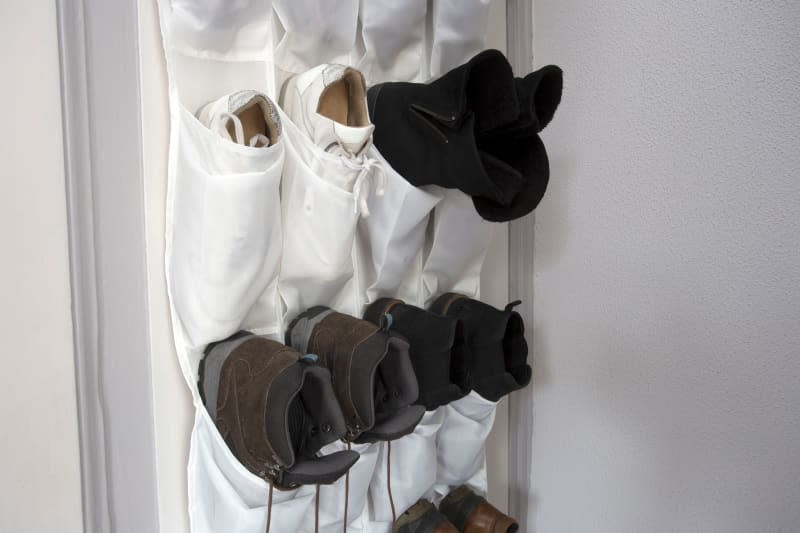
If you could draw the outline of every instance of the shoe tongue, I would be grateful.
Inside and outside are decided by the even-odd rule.
[[[315,113],[312,119],[312,137],[316,145],[327,151],[337,147],[341,148],[350,155],[358,155],[371,146],[374,128],[372,124],[362,127],[354,127],[339,123],[322,115]]]

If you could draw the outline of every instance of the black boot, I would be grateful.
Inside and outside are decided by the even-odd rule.
[[[358,443],[393,440],[412,432],[424,414],[424,407],[414,404],[418,396],[418,385],[408,354],[408,341],[398,336],[391,336],[374,324],[318,305],[302,313],[291,323],[286,334],[286,342],[301,351],[316,354],[320,359],[320,363],[329,369],[333,377],[334,390],[345,417],[347,428],[346,440]]]
[[[516,78],[515,83],[520,109],[519,115],[512,121],[476,133],[478,146],[486,160],[509,164],[520,172],[527,184],[508,203],[501,203],[485,197],[473,197],[475,207],[482,217],[491,221],[505,221],[521,217],[533,210],[543,198],[549,179],[549,162],[545,148],[538,134],[551,120],[561,100],[563,77],[561,69],[554,65],[548,65],[522,78]]]
[[[392,298],[382,298],[372,303],[365,311],[364,319],[378,325],[389,325],[389,334],[400,334],[409,341],[411,361],[419,384],[419,398],[417,403],[423,405],[429,411],[465,396],[471,389],[471,377],[469,370],[472,365],[469,351],[464,335],[464,327],[459,319],[436,314]]]
[[[482,302],[454,293],[448,293],[438,297],[429,310],[433,312],[460,319],[464,324],[467,342],[472,355],[473,389],[489,401],[497,401],[503,396],[528,384],[531,378],[531,368],[527,363],[528,348],[524,335],[524,324],[520,315],[512,309],[520,302],[511,303],[502,311]]]
[[[226,340],[209,346],[199,366],[199,388],[206,407],[225,441],[235,456],[248,470],[281,488],[290,488],[305,484],[326,484],[337,481],[360,457],[354,451],[343,451],[320,457],[316,454],[322,447],[343,437],[346,430],[344,417],[335,397],[329,372],[295,350],[272,340],[245,332],[240,332]]]
[[[370,117],[375,125],[374,144],[395,170],[415,186],[434,184],[448,188],[457,188],[471,196],[484,197],[501,204],[508,203],[524,186],[522,175],[508,165],[498,165],[491,159],[487,161],[476,143],[475,131],[490,131],[515,119],[520,114],[513,74],[507,59],[497,50],[487,50],[429,84],[390,82],[371,87],[367,92]]]

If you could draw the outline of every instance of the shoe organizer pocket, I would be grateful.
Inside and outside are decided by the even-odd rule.
[[[233,455],[221,438],[205,409],[201,406],[197,412],[192,437],[188,471],[189,487],[190,516],[192,531],[198,533],[263,533],[266,529],[267,514],[271,512],[270,531],[275,533],[300,531],[301,523],[306,515],[313,512],[313,494],[303,494],[299,490],[287,491],[274,490],[271,511],[268,507],[268,485],[243,467]]]
[[[388,81],[427,81],[427,55],[424,49],[424,31],[428,0],[406,0],[402,2],[395,0],[371,0],[362,3],[359,15],[364,52],[357,65],[370,85]]]
[[[327,0],[274,0],[273,5],[277,21],[276,28],[274,58],[276,67],[285,73],[301,73],[319,64],[330,63],[350,64],[349,55],[355,44],[359,4],[359,0],[338,0],[334,2]]]
[[[433,34],[431,49],[430,72],[431,77],[438,77],[455,66],[463,64],[476,54],[485,48],[485,40],[491,0],[433,0],[433,10],[432,22]]]
[[[284,242],[279,283],[280,294],[285,306],[286,317],[291,318],[307,308],[317,305],[327,305],[341,312],[355,315],[358,310],[355,304],[355,287],[352,283],[354,275],[354,240],[358,216],[354,194],[329,183],[311,170],[321,150],[311,144],[295,126],[284,119],[284,130],[287,143],[283,180],[281,189]]]
[[[473,391],[465,397],[450,403],[445,409],[445,416],[437,438],[437,484],[452,486],[465,483],[483,468],[485,459],[485,443],[494,421],[497,404],[485,399]]]
[[[426,412],[421,421],[412,433],[390,443],[381,443],[378,461],[370,487],[370,497],[372,512],[372,518],[376,521],[390,525],[392,521],[392,501],[397,517],[421,498],[430,496],[431,489],[436,481],[437,462],[436,441],[444,416],[444,407],[436,410]],[[392,500],[388,497],[390,487]]]
[[[386,188],[384,196],[371,195],[368,202],[370,216],[358,221],[358,253],[360,266],[359,293],[369,303],[381,297],[396,297],[403,282],[419,285],[419,272],[412,267],[423,247],[430,213],[442,197],[435,191],[428,191],[412,186],[386,162],[373,146],[371,156],[376,158],[383,166],[386,178]],[[408,279],[410,271],[415,271],[416,279]]]
[[[434,210],[430,230],[430,241],[425,256],[422,274],[422,295],[426,309],[437,296],[449,292],[456,292],[476,298],[479,294],[481,268],[493,235],[493,226],[478,215],[469,196],[458,190],[431,186],[425,188],[437,190],[444,196]]]
[[[264,59],[270,53],[271,41],[271,0],[170,0],[165,30],[168,31],[173,48],[185,54],[226,60]]]
[[[284,149],[282,142],[267,148],[250,148],[227,141],[209,130],[183,108],[181,116],[174,182],[172,245],[169,272],[172,302],[190,347],[195,348],[226,337],[243,327],[257,327],[261,332],[278,331],[277,278],[282,243],[279,190]],[[258,300],[264,308],[256,311],[261,323],[248,322],[248,315]]]
[[[366,527],[367,503],[367,498],[370,481],[373,476],[379,452],[379,444],[352,444],[351,449],[359,453],[361,457],[349,471],[349,479],[345,475],[333,484],[321,486],[318,504],[320,512],[320,533],[338,533],[344,530],[345,505],[347,502],[347,515],[348,525],[346,529],[349,533],[366,532],[371,531]],[[347,449],[347,445],[339,440],[323,448],[320,453],[327,454]],[[304,521],[302,532],[314,533],[314,515],[312,511]]]

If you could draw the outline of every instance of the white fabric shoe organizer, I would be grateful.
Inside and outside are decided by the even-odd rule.
[[[360,68],[371,82],[388,80],[425,81],[435,69],[439,74],[482,49],[488,2],[475,0],[457,4],[434,0],[432,12],[419,0],[325,2],[309,0],[158,0],[168,73],[171,124],[167,202],[166,273],[177,354],[196,408],[188,468],[189,515],[193,533],[261,533],[267,524],[268,483],[243,468],[223,442],[197,391],[197,368],[205,345],[245,328],[281,340],[288,320],[307,307],[323,304],[359,317],[366,303],[390,295],[423,307],[438,293],[455,290],[477,298],[480,270],[490,235],[489,226],[477,217],[469,199],[451,190],[412,187],[384,161],[374,146],[360,154],[383,168],[384,194],[379,197],[376,177],[363,195],[349,179],[337,181],[337,176],[359,174],[337,153],[328,153],[278,108],[282,128],[279,140],[270,146],[250,147],[221,136],[208,116],[194,117],[203,105],[244,89],[262,92],[276,103],[284,80],[322,63],[339,62]],[[371,533],[391,531],[390,488],[397,516],[420,497],[435,499],[450,485],[464,480],[485,492],[483,444],[494,416],[494,404],[472,395],[452,405],[427,413],[413,433],[390,444],[353,445],[362,456],[347,477],[319,490],[320,532],[342,532],[347,499],[347,531]],[[272,533],[314,532],[315,486],[306,486],[290,491],[274,490],[270,522]],[[429,40],[424,29],[434,16],[438,22]]]

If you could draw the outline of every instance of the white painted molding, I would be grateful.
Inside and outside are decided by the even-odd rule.
[[[509,395],[509,514],[518,519],[524,531],[528,522],[528,505],[530,494],[530,486],[533,420],[533,404],[532,385]],[[529,215],[509,223],[509,300],[521,299],[522,303],[517,309],[522,316],[527,327],[526,333],[529,347],[533,348],[532,335],[534,309],[533,296],[534,214]],[[517,74],[529,73],[533,65],[533,13],[532,0],[507,0],[507,47],[509,60]]]
[[[151,374],[148,332],[141,134],[137,3],[133,1],[84,2],[80,0],[57,0],[58,21],[73,323],[84,523],[86,532],[158,532]]]

